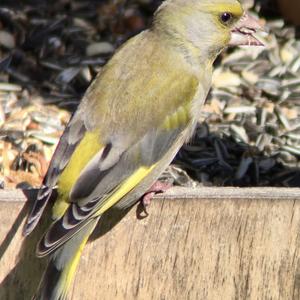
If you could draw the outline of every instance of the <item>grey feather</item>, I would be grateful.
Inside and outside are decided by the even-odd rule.
[[[113,166],[117,164],[120,158],[122,150],[118,148],[111,144],[107,144],[109,145],[102,149],[92,158],[81,172],[79,176],[70,193],[70,202],[78,202],[79,200],[89,196],[97,186],[104,178],[113,167]],[[102,193],[108,192],[106,190],[111,190],[113,187],[110,183],[105,190],[104,188]]]
[[[64,274],[63,272],[66,267],[73,262],[75,256],[84,239],[89,236],[95,227],[100,217],[90,220],[79,232],[68,241],[59,249],[51,255],[47,268],[40,283],[38,290],[35,295],[33,299],[38,300],[62,300],[66,299],[66,290]]]
[[[26,236],[32,232],[39,220],[51,196],[53,188],[54,188],[57,182],[58,177],[66,166],[76,147],[86,130],[83,122],[77,113],[76,113],[67,126],[59,142],[51,161],[46,175],[43,181],[43,188],[39,190],[36,200],[32,209],[28,217],[23,229],[23,234]]]

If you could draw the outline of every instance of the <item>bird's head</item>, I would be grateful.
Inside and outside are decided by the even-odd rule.
[[[155,15],[153,28],[161,32],[174,41],[181,47],[186,47],[198,49],[202,56],[207,56],[207,58],[214,59],[221,50],[228,45],[263,45],[253,35],[256,31],[262,28],[256,20],[245,13],[239,0],[166,0],[157,11]]]

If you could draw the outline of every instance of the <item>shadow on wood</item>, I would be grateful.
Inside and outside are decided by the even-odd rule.
[[[25,202],[19,195],[20,191],[16,194],[13,190],[11,194],[15,194],[17,199],[4,199],[8,201],[1,199],[0,209],[2,228],[0,237],[4,237],[0,245],[0,254],[1,270],[5,269],[7,273],[0,284],[0,299],[30,299],[41,277],[43,270],[45,267],[45,260],[40,260],[35,257],[35,246],[45,226],[41,226],[38,230],[34,231],[30,237],[23,239],[21,233],[23,225],[29,209],[30,201]],[[24,193],[24,198],[33,198],[36,194],[34,190],[33,192]],[[5,226],[7,222],[12,225],[9,227]],[[3,228],[3,224],[6,228]]]
[[[112,212],[104,217],[93,235],[92,242],[86,245],[69,299],[237,299],[300,299],[300,265],[299,256],[300,236],[300,189],[276,189],[203,188],[194,190],[186,189],[173,189],[161,196],[151,204],[148,217],[141,220],[136,219],[136,209],[116,215]],[[30,299],[45,266],[45,261],[34,257],[35,245],[43,230],[39,228],[29,239],[23,240],[21,236],[22,220],[27,210],[23,195],[13,196],[18,200],[10,201],[0,193],[0,250],[3,254],[0,264],[0,300]]]
[[[5,190],[2,200],[0,192],[0,215],[5,214],[11,222],[11,227],[3,226],[0,237],[4,237],[0,245],[0,261],[12,266],[8,270],[4,267],[3,271],[10,272],[3,278],[0,270],[1,277],[0,290],[0,299],[12,300],[31,299],[37,287],[47,263],[47,259],[39,259],[35,257],[35,249],[38,241],[46,229],[50,224],[50,217],[51,219],[50,209],[46,209],[43,221],[28,237],[23,238],[21,232],[28,213],[31,200],[35,199],[37,191],[35,190],[22,191],[24,196],[20,195],[21,191],[12,191],[9,196]],[[103,215],[99,223],[90,238],[91,242],[100,237],[109,231],[128,213],[129,209],[122,211],[116,211],[112,210]],[[1,225],[8,223],[5,218],[1,220]],[[13,194],[17,198],[10,201]],[[17,239],[18,245],[13,245]],[[16,212],[17,218],[13,218]],[[15,250],[20,250],[17,254]],[[8,229],[7,233],[4,231]]]

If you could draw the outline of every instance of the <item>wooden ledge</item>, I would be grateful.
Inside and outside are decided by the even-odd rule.
[[[158,195],[149,208],[149,217],[137,220],[137,210],[136,206],[128,212],[120,213],[113,212],[103,216],[83,254],[73,288],[71,290],[70,299],[212,299],[300,299],[300,188],[202,188],[196,189],[174,188],[162,195]],[[45,260],[34,258],[34,247],[44,228],[40,228],[25,241],[21,235],[21,228],[28,209],[28,201],[21,190],[7,191],[1,190],[0,195],[0,280],[0,299],[30,299],[44,268]]]
[[[239,199],[261,199],[259,200],[268,199],[300,199],[300,188],[288,188],[266,187],[259,188],[255,187],[240,188],[238,187],[205,187],[197,188],[177,187],[173,187],[163,194],[157,194],[155,198],[168,200],[171,199],[180,199],[178,200],[187,199],[226,199],[230,200]],[[0,190],[0,202],[17,202],[34,201],[34,196],[38,191],[37,189],[23,190],[19,189],[11,190]]]

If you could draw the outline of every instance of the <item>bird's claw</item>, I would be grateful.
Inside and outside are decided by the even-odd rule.
[[[140,219],[147,217],[149,214],[147,210],[147,206],[148,208],[150,204],[152,199],[155,195],[155,194],[162,193],[166,191],[170,188],[171,188],[172,184],[164,182],[158,181],[157,180],[143,196],[142,196],[139,209],[139,213],[138,215]],[[142,211],[144,214],[146,215],[142,215]]]

